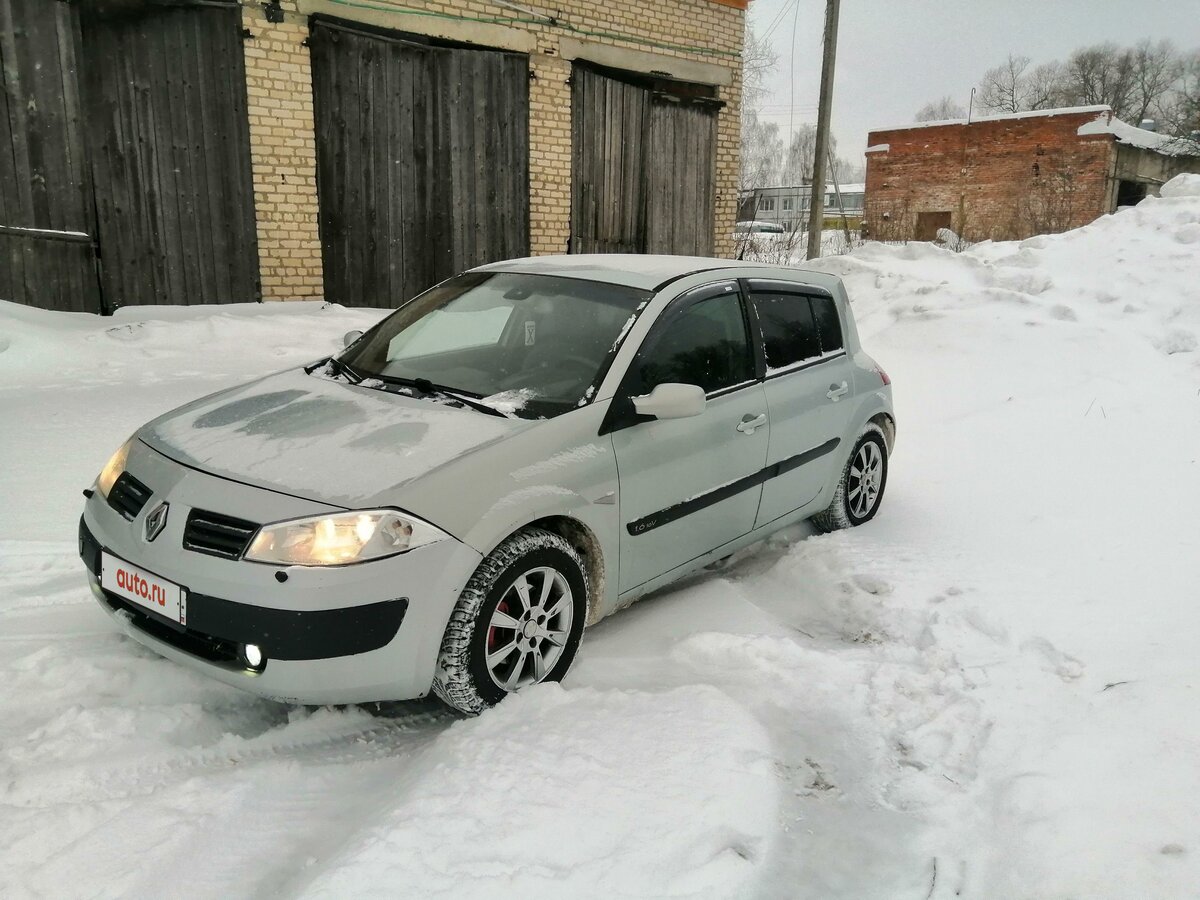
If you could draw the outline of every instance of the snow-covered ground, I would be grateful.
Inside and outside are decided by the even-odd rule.
[[[379,313],[310,305],[127,311],[107,319],[0,307],[0,896],[247,897],[255,896],[933,898],[1173,898],[1200,897],[1200,463],[1200,177],[1177,179],[1157,198],[1066,235],[975,247],[957,254],[925,245],[867,246],[820,264],[846,277],[865,344],[894,378],[900,434],[881,516],[857,531],[818,537],[802,526],[604,622],[589,632],[566,684],[534,688],[474,720],[458,720],[431,704],[408,704],[377,717],[361,709],[296,709],[258,700],[170,665],[116,634],[87,592],[73,542],[81,495],[111,451],[142,421],[191,397],[323,354]]]

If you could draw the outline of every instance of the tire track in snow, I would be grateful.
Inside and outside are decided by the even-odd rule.
[[[51,765],[18,775],[0,770],[0,781],[8,781],[0,795],[0,807],[43,808],[115,800],[147,795],[190,776],[215,774],[257,764],[282,761],[301,762],[306,765],[341,765],[386,760],[434,735],[459,717],[448,711],[418,711],[392,721],[365,728],[354,728],[338,733],[320,733],[305,737],[287,737],[273,733],[299,727],[291,724],[245,741],[243,746],[217,746],[147,759],[145,755],[128,765],[111,764],[97,765],[94,757],[63,765]]]

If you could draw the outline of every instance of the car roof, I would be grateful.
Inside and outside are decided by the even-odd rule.
[[[644,290],[653,291],[670,282],[694,273],[732,268],[747,269],[761,269],[764,277],[793,277],[802,276],[802,280],[817,283],[831,279],[829,275],[791,267],[770,266],[741,260],[690,256],[634,254],[571,254],[530,257],[502,261],[477,267],[470,271],[502,271],[561,276],[621,285]]]

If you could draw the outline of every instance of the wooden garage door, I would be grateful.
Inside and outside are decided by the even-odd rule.
[[[235,4],[209,0],[193,5],[167,5],[157,2],[111,4],[115,14],[88,15],[83,20],[83,44],[86,78],[83,85],[95,195],[103,290],[106,306],[245,302],[259,299],[257,248],[250,157],[240,8]]]
[[[703,86],[644,79],[576,63],[572,77],[572,253],[633,252],[711,255],[714,235],[714,185],[717,115],[720,105]]]
[[[528,100],[528,58],[522,54],[436,45],[422,39],[316,18],[311,34],[322,250],[326,299],[349,305],[394,307],[434,284],[468,267],[529,253]]]
[[[98,312],[101,308],[94,253],[92,195],[84,143],[77,80],[80,51],[78,8],[66,3],[43,0],[0,0],[0,299],[60,310]]]

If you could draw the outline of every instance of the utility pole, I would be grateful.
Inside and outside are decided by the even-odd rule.
[[[824,30],[823,58],[817,124],[815,140],[807,255],[808,260],[821,256],[822,235],[824,218],[825,167],[829,149],[829,134],[840,0],[827,0]]]

